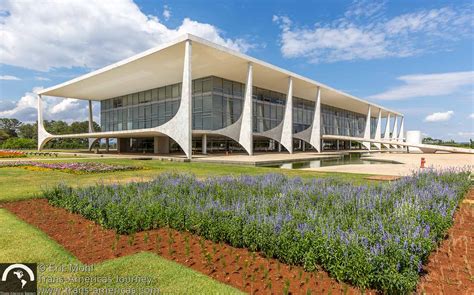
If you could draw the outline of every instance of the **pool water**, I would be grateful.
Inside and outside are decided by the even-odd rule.
[[[282,163],[265,165],[261,166],[266,167],[288,169],[316,168],[320,167],[341,165],[358,164],[378,164],[383,163],[380,161],[364,159],[361,159],[361,154],[357,153],[353,153],[351,154],[341,155],[341,157],[337,158],[318,159],[306,161],[302,161]]]

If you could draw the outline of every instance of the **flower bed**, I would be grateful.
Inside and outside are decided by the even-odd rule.
[[[53,170],[57,170],[69,173],[78,174],[93,173],[108,172],[121,171],[141,169],[140,167],[133,166],[115,165],[93,162],[83,162],[61,163],[47,163],[31,161],[17,161],[13,162],[0,162],[0,167],[23,167],[30,170],[38,171]]]
[[[189,175],[165,174],[150,182],[119,185],[97,185],[85,188],[73,188],[61,185],[43,192],[50,203],[80,214],[120,233],[130,233],[154,228],[167,227],[192,232],[214,241],[224,241],[233,246],[255,250],[286,263],[301,265],[310,272],[320,264],[336,279],[351,283],[362,288],[375,288],[388,293],[407,293],[415,288],[423,263],[445,234],[452,223],[453,215],[460,200],[469,187],[469,173],[465,171],[428,171],[388,184],[365,186],[356,186],[329,179],[316,179],[309,181],[273,174],[262,176],[223,177],[201,180]]]
[[[20,158],[28,156],[24,153],[20,151],[4,150],[0,150],[0,158]]]

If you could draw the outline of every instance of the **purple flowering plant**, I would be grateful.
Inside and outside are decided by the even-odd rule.
[[[225,242],[236,247],[244,247],[288,264],[301,265],[308,271],[314,271],[319,264],[332,276],[338,280],[347,282],[362,288],[374,288],[386,293],[409,293],[415,289],[423,264],[444,237],[453,220],[453,216],[457,207],[470,185],[468,169],[452,169],[443,171],[431,170],[419,172],[394,182],[365,185],[356,185],[335,180],[315,178],[308,180],[287,177],[280,174],[229,176],[200,179],[188,174],[162,174],[152,181],[110,185],[99,183],[91,187],[73,188],[63,184],[46,190],[44,194],[52,205],[63,207],[120,233],[129,233],[156,228],[168,227],[193,233],[216,242]]]
[[[0,162],[0,168],[5,167],[36,167],[46,169],[63,171],[68,173],[79,174],[93,173],[108,172],[120,171],[133,170],[140,169],[140,167],[120,165],[114,165],[102,163],[94,162],[62,162],[49,163],[33,161],[16,161],[12,162]]]

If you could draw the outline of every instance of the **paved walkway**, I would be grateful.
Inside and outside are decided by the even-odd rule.
[[[375,154],[371,154],[365,157],[373,160],[388,161],[395,161],[402,164],[392,164],[388,163],[374,164],[357,164],[333,166],[314,168],[304,168],[304,170],[316,171],[333,172],[357,173],[368,174],[387,175],[402,176],[409,175],[414,171],[419,170],[421,158],[424,157],[426,161],[425,167],[443,168],[454,167],[463,167],[470,166],[470,170],[474,172],[474,155],[470,154],[450,154],[446,153],[426,154],[387,153],[379,153]]]

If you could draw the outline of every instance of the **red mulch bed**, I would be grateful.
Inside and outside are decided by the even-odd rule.
[[[252,294],[282,293],[305,294],[309,291],[313,294],[329,293],[340,294],[360,294],[361,290],[334,280],[321,270],[311,273],[306,272],[300,267],[283,264],[274,259],[269,259],[245,249],[235,248],[223,243],[215,243],[186,232],[180,232],[170,229],[161,229],[142,232],[130,236],[116,235],[114,231],[105,229],[77,214],[73,214],[64,209],[51,206],[44,198],[3,204],[2,206],[15,214],[20,218],[45,232],[85,264],[91,264],[144,251],[149,251],[203,273],[217,280]],[[448,237],[430,257],[417,289],[417,293],[436,294],[474,294],[474,205],[464,201],[455,216],[455,223],[448,233]],[[470,190],[466,200],[474,200],[474,190]],[[371,290],[366,290],[366,294],[376,294]]]
[[[256,294],[282,294],[286,291],[295,294],[305,294],[309,291],[313,294],[361,294],[360,290],[344,283],[340,283],[330,277],[322,270],[310,273],[304,271],[301,267],[291,266],[281,263],[274,259],[269,259],[245,249],[235,248],[223,243],[215,243],[186,232],[181,232],[170,229],[162,229],[140,232],[134,235],[116,235],[114,231],[105,229],[97,224],[67,210],[49,205],[46,199],[34,199],[32,200],[4,203],[3,207],[17,215],[21,219],[39,228],[60,244],[85,264],[92,264],[144,251],[149,251],[198,271],[215,279],[249,293]],[[375,292],[366,291],[367,295]]]
[[[430,255],[428,263],[424,269],[426,275],[422,276],[418,285],[417,293],[436,294],[474,294],[474,195],[474,189],[471,189],[455,215],[454,225],[449,229],[447,239],[443,241],[438,249]]]

